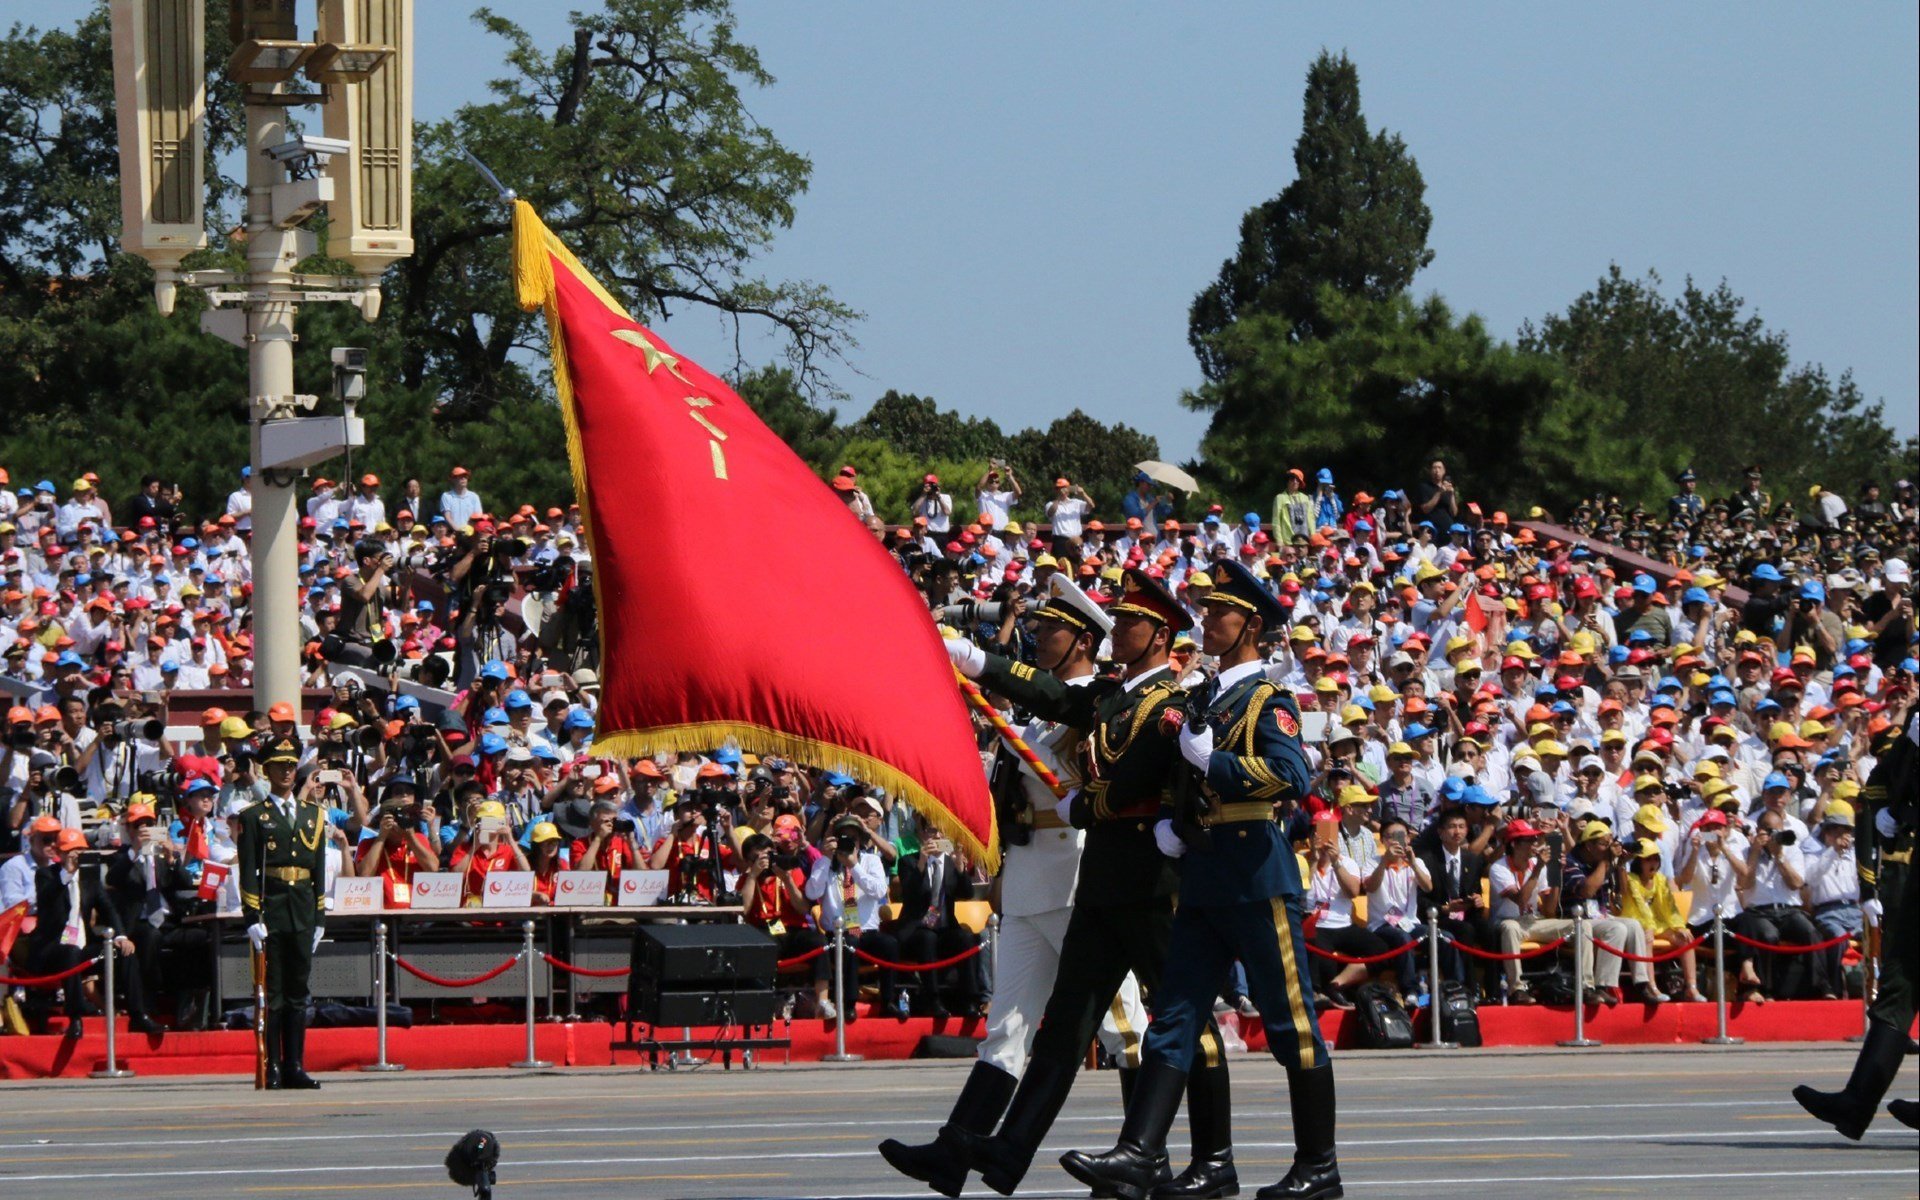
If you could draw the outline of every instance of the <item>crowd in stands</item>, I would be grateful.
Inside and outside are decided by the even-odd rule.
[[[1464,499],[1440,460],[1402,489],[1341,491],[1329,470],[1295,471],[1269,513],[1234,516],[1141,478],[1114,514],[1062,477],[1042,505],[998,462],[959,501],[928,475],[905,527],[885,524],[850,466],[830,484],[896,555],[942,620],[1016,655],[1030,652],[1025,603],[1060,572],[1108,604],[1131,568],[1159,577],[1200,618],[1212,563],[1233,558],[1271,583],[1290,622],[1266,633],[1270,677],[1298,694],[1315,782],[1276,809],[1300,848],[1317,947],[1362,959],[1423,938],[1430,908],[1445,922],[1449,978],[1515,1004],[1535,1001],[1540,963],[1481,966],[1451,945],[1510,951],[1563,936],[1575,905],[1591,905],[1596,940],[1636,954],[1693,939],[1715,916],[1759,944],[1816,944],[1867,922],[1852,859],[1853,804],[1882,740],[1905,728],[1919,670],[1910,571],[1917,533],[1913,487],[1846,500],[1818,488],[1802,512],[1771,501],[1756,469],[1726,501],[1703,500],[1689,471],[1663,516],[1602,500],[1578,506],[1551,537]],[[594,754],[598,685],[589,552],[576,508],[489,507],[463,467],[433,499],[419,482],[314,480],[300,520],[305,683],[329,695],[308,710],[252,706],[250,496],[243,476],[221,512],[188,515],[177,490],[156,476],[116,506],[93,475],[17,489],[0,469],[0,685],[10,697],[0,763],[0,913],[60,893],[63,924],[39,923],[13,947],[11,966],[28,973],[113,930],[129,955],[127,1010],[138,1021],[208,1022],[204,910],[238,908],[230,817],[266,793],[256,754],[265,737],[297,736],[305,747],[298,787],[332,812],[329,876],[379,877],[387,904],[404,905],[417,872],[531,870],[547,902],[558,870],[666,870],[674,897],[738,904],[796,960],[802,1004],[832,1021],[830,931],[878,963],[958,962],[923,976],[869,971],[876,1011],[977,1012],[991,986],[975,944],[990,880],[902,802],[845,775],[729,750],[629,761]],[[1799,957],[1741,946],[1727,964],[1748,999],[1841,995],[1850,987],[1843,947]],[[1412,1002],[1432,982],[1412,953],[1377,965],[1314,961],[1316,992],[1335,1008],[1370,979]],[[1607,1003],[1624,969],[1636,1000],[1701,999],[1705,960],[1682,955],[1674,978],[1601,952],[1586,976]],[[1173,646],[1176,670],[1191,683],[1209,673],[1196,633]]]

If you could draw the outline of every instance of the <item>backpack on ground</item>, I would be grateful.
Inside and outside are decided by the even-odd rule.
[[[1411,1022],[1404,1010],[1396,1003],[1389,988],[1379,983],[1369,983],[1357,988],[1353,995],[1357,1023],[1357,1044],[1364,1049],[1398,1049],[1411,1048],[1415,1041]]]
[[[1441,1039],[1465,1047],[1478,1047],[1484,1045],[1475,1002],[1471,992],[1465,984],[1448,979],[1442,983],[1432,1011],[1439,1024]]]

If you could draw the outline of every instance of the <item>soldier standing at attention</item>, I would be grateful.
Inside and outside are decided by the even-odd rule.
[[[957,1130],[990,1133],[1005,1111],[1028,1060],[1043,1009],[1055,985],[1086,836],[1061,816],[1061,801],[1019,757],[1002,745],[997,750],[992,786],[1004,851],[998,883],[1001,924],[995,950],[999,973],[977,1059],[947,1121],[933,1142],[913,1146],[888,1138],[879,1151],[894,1168],[947,1196],[959,1196],[969,1169],[955,1135]],[[1071,688],[1085,689],[1096,682],[1095,656],[1114,623],[1096,603],[1064,575],[1051,575],[1045,603],[1033,613],[1036,668]],[[1103,1018],[1097,1035],[1127,1079],[1139,1065],[1138,1040],[1147,1023],[1137,983],[1129,974]],[[1022,738],[1068,788],[1079,785],[1085,733],[1067,724],[1036,716],[1022,731]]]
[[[1122,675],[1076,688],[953,639],[947,647],[962,672],[1035,713],[1088,732],[1079,788],[1063,807],[1068,821],[1087,835],[1057,972],[1027,1066],[996,1136],[960,1129],[954,1138],[985,1184],[1004,1195],[1012,1195],[1065,1102],[1094,1031],[1130,970],[1155,1005],[1155,989],[1165,986],[1169,935],[1173,922],[1174,874],[1153,832],[1177,764],[1176,742],[1161,729],[1162,715],[1184,698],[1167,665],[1172,637],[1192,626],[1192,618],[1160,581],[1137,569],[1124,575],[1125,594],[1110,607],[1112,656]],[[1195,1033],[1205,1050],[1205,1067],[1194,1072],[1188,1092],[1194,1163],[1179,1179],[1171,1179],[1163,1156],[1154,1183],[1165,1197],[1231,1196],[1238,1187],[1233,1172],[1225,1059],[1210,1023]],[[1139,1087],[1122,1074],[1123,1095]],[[1168,1116],[1178,1107],[1180,1088],[1176,1086]]]
[[[1204,649],[1222,668],[1203,707],[1196,702],[1178,740],[1180,754],[1201,776],[1200,834],[1175,835],[1171,811],[1154,826],[1164,850],[1180,860],[1180,895],[1163,982],[1150,998],[1154,1016],[1143,1046],[1143,1065],[1117,1146],[1102,1155],[1069,1152],[1061,1161],[1067,1172],[1096,1191],[1129,1200],[1144,1200],[1167,1167],[1166,1138],[1214,997],[1221,991],[1234,960],[1242,963],[1273,1054],[1287,1070],[1295,1143],[1294,1165],[1281,1181],[1258,1191],[1259,1200],[1323,1200],[1344,1195],[1335,1154],[1335,1101],[1333,1073],[1311,1000],[1301,883],[1293,849],[1273,818],[1276,802],[1305,794],[1309,780],[1295,701],[1266,678],[1258,645],[1262,631],[1281,627],[1285,611],[1250,572],[1232,561],[1220,564],[1204,611]]]
[[[237,844],[243,909],[250,941],[266,957],[268,1088],[316,1089],[321,1086],[304,1071],[304,1038],[312,956],[323,932],[324,856],[327,843],[327,814],[320,806],[298,800],[294,793],[294,779],[302,748],[292,736],[269,740],[261,753],[270,795],[240,812]]]

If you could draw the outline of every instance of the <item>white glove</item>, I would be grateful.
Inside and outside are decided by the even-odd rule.
[[[984,670],[986,664],[984,651],[969,640],[956,638],[944,639],[946,649],[950,659],[963,675],[970,679],[976,679]]]
[[[1160,820],[1154,825],[1153,833],[1157,846],[1164,855],[1170,858],[1178,859],[1186,853],[1187,847],[1183,840],[1173,832],[1170,820]]]
[[[255,922],[247,928],[247,935],[255,951],[262,950],[269,934],[266,926],[260,922]]]
[[[317,951],[318,947],[325,937],[324,926],[316,925],[313,936],[313,950]]]
[[[1067,794],[1056,802],[1054,809],[1056,816],[1063,822],[1071,823],[1071,809],[1073,801],[1078,794],[1079,788],[1074,788],[1069,790]]]
[[[1898,825],[1891,808],[1883,808],[1875,815],[1875,830],[1884,838],[1890,840],[1896,838],[1898,831]]]
[[[1866,924],[1875,927],[1880,927],[1883,908],[1881,902],[1876,898],[1869,898],[1861,902],[1860,907]]]
[[[1202,725],[1197,731],[1190,726],[1183,726],[1179,736],[1179,749],[1184,758],[1192,765],[1203,772],[1208,769],[1210,757],[1213,750],[1213,731],[1211,726]]]

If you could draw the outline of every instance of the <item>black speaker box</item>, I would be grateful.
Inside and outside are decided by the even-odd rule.
[[[710,985],[688,987],[657,987],[643,981],[633,994],[631,1009],[633,1017],[654,1026],[686,1026],[695,1027],[763,1025],[772,1023],[777,1007],[776,994],[772,986],[713,990]]]
[[[771,988],[777,969],[778,944],[763,931],[742,925],[700,923],[685,925],[640,925],[635,937],[634,968],[638,981],[664,987],[683,987],[694,984],[763,986]]]

